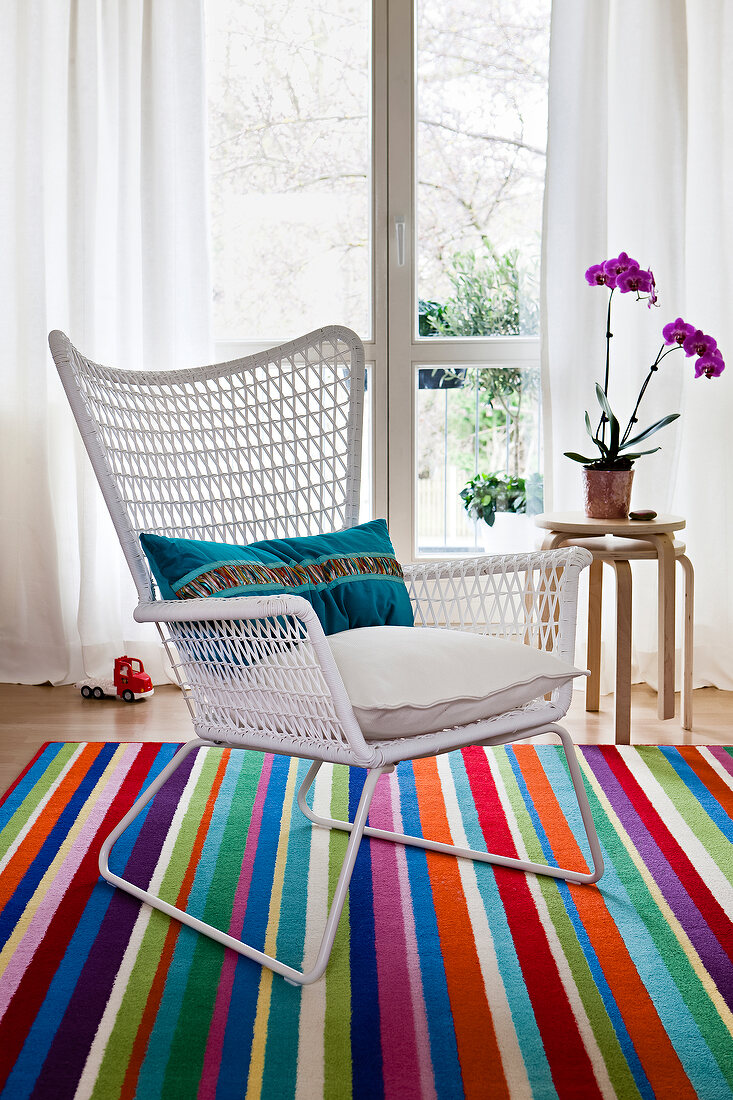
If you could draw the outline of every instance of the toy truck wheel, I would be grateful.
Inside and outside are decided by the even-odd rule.
[[[102,699],[104,694],[102,688],[97,686],[93,689],[92,693],[95,699]]]
[[[92,695],[92,689],[88,685],[84,685],[81,689],[81,695],[85,698],[90,698]]]
[[[134,695],[132,691],[128,689],[122,693],[122,699],[126,702],[130,702],[134,701]]]

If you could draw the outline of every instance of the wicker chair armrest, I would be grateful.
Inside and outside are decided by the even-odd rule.
[[[579,573],[592,562],[592,554],[583,548],[570,547],[554,550],[508,555],[490,555],[460,559],[451,559],[406,565],[403,570],[415,613],[416,625],[471,630],[522,642],[553,651],[561,658],[572,662],[574,653]]]
[[[449,558],[403,565],[403,573],[407,582],[424,577],[448,578],[460,575],[480,576],[492,574],[508,574],[527,571],[538,567],[543,568],[551,567],[557,564],[561,566],[576,566],[580,571],[590,565],[593,559],[591,552],[581,547],[568,547],[552,550],[539,550],[522,553],[508,554],[481,555],[463,558]]]
[[[159,623],[252,620],[287,615],[293,615],[309,625],[315,621],[314,630],[322,629],[320,622],[308,601],[299,596],[289,595],[243,596],[227,598],[198,598],[183,600],[153,600],[139,603],[133,614],[136,621]]]
[[[287,659],[277,670],[283,684],[280,695],[288,695],[288,681],[292,680],[292,697],[303,693],[303,682],[314,678],[314,697],[321,697],[320,709],[327,711],[325,721],[319,724],[331,730],[331,738],[342,741],[345,752],[336,751],[332,759],[348,763],[368,763],[374,753],[365,741],[320,621],[310,603],[301,597],[290,595],[274,595],[142,602],[135,610],[134,617],[138,622],[152,622],[170,627],[168,639],[184,657],[176,666],[179,679],[190,690],[200,712],[210,709],[212,680],[220,680],[226,665],[227,694],[235,696],[241,689],[243,710],[257,711],[257,706],[245,701],[253,689],[251,679],[256,679],[258,665],[266,671],[269,652],[297,656],[301,643],[307,643],[316,658],[316,665],[310,668],[294,659],[289,668]],[[214,653],[213,660],[197,660],[195,654],[197,647]],[[297,751],[297,747],[289,733],[283,743],[290,752]],[[243,623],[251,623],[257,634],[248,636]],[[220,665],[213,678],[206,665]],[[308,736],[303,736],[304,755],[315,755],[307,751]],[[196,630],[198,624],[207,624],[205,636]],[[220,709],[235,711],[237,704]],[[283,633],[283,623],[291,624],[290,628]],[[227,740],[238,740],[230,735]]]

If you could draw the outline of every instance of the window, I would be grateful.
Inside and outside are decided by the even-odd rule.
[[[550,0],[267,0],[207,0],[215,318],[223,355],[244,354],[332,322],[355,328],[365,343],[368,371],[362,516],[386,515],[400,557],[463,551],[479,546],[484,534],[468,519],[459,493],[476,471],[523,477],[531,501],[541,501],[541,450],[538,345],[538,278],[545,141]]]

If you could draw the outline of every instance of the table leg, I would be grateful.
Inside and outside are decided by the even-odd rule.
[[[586,683],[586,696],[585,709],[589,712],[597,712],[600,708],[601,633],[603,563],[595,559],[591,564],[589,573],[588,620],[587,649],[587,665],[591,674]]]
[[[657,548],[658,569],[658,718],[665,720],[675,716],[675,559],[673,539],[667,533],[651,537]]]
[[[693,665],[694,597],[694,572],[692,564],[685,554],[678,558],[684,573],[684,632],[682,702],[682,729],[691,730],[693,718],[692,707]]]
[[[544,537],[540,549],[545,550],[554,549],[559,547],[569,538],[574,537],[563,533],[548,531]]]
[[[631,636],[632,614],[632,582],[630,562],[622,560],[613,562],[616,575],[616,675],[614,705],[615,719],[615,743],[626,745],[630,744],[631,685]]]

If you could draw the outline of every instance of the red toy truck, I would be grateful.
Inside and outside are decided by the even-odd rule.
[[[82,696],[86,698],[93,697],[99,699],[105,696],[114,696],[128,702],[152,696],[155,692],[150,678],[139,659],[123,656],[115,659],[113,679],[87,678],[74,685],[80,689]]]

